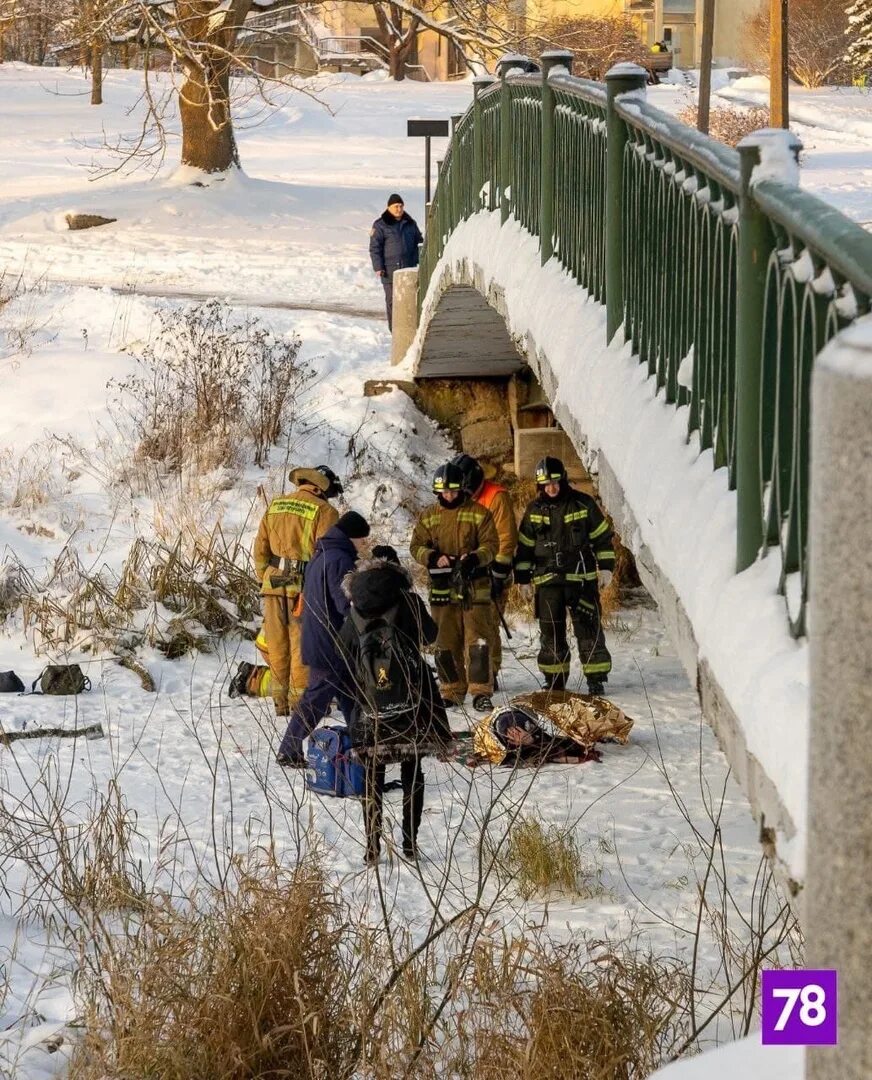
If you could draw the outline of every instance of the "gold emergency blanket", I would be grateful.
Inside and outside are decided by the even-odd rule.
[[[527,707],[535,713],[542,728],[550,737],[567,736],[587,750],[599,742],[612,741],[627,744],[634,721],[608,699],[563,691],[540,691],[526,695],[520,695],[511,699],[509,704]],[[501,764],[508,752],[492,730],[492,713],[478,723],[473,733],[473,747],[477,756],[494,764]]]
[[[567,691],[539,691],[528,695],[521,695],[512,699],[512,704],[524,705],[550,720],[559,732],[588,747],[600,742],[612,741],[627,744],[634,721],[617,706],[604,697],[584,695]]]

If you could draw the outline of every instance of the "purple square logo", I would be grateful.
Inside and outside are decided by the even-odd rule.
[[[835,1045],[837,1041],[837,972],[833,970],[764,970],[762,974],[762,1043],[767,1044],[796,1045]]]

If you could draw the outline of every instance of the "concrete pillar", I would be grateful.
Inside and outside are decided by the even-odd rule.
[[[868,1080],[872,1075],[872,786],[872,316],[867,316],[840,334],[817,359],[813,379],[811,464],[809,637],[810,641],[811,712],[807,879],[803,904],[807,967],[838,970],[838,1046],[810,1047],[807,1053],[806,1080]]]
[[[418,267],[393,271],[393,284],[392,337],[391,362],[394,365],[401,363],[413,341],[418,328]]]

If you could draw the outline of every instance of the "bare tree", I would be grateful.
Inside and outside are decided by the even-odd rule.
[[[58,20],[57,5],[51,0],[0,0],[0,63],[5,59],[16,60],[34,64],[42,64],[47,55],[54,27]]]
[[[803,86],[811,88],[830,82],[848,81],[850,69],[845,59],[846,41],[850,41],[848,17],[844,5],[836,0],[791,0],[788,39],[789,74]],[[768,61],[770,38],[770,14],[768,5],[764,5],[749,21],[747,26],[750,57],[765,69]]]
[[[83,68],[91,70],[91,105],[102,105],[104,55],[109,46],[133,30],[132,15],[126,0],[63,0],[57,4],[58,21],[54,33],[57,51],[68,54],[72,52],[80,57]]]
[[[552,19],[528,27],[517,44],[522,51],[535,55],[548,48],[559,47],[573,51],[575,73],[588,78],[601,79],[613,64],[623,61],[631,61],[644,65],[650,60],[649,51],[641,41],[635,24],[629,16],[617,15],[601,17],[579,17]]]
[[[387,43],[388,54],[389,73],[394,80],[403,80],[406,75],[406,65],[415,47],[421,24],[420,16],[417,12],[409,13],[393,3],[374,0],[372,7],[380,30]]]

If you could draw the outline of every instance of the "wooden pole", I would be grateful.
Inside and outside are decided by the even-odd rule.
[[[774,127],[789,128],[788,66],[788,0],[770,0],[770,126]]]
[[[713,44],[715,0],[703,0],[703,16],[698,109],[697,127],[700,132],[708,133],[709,129]]]

